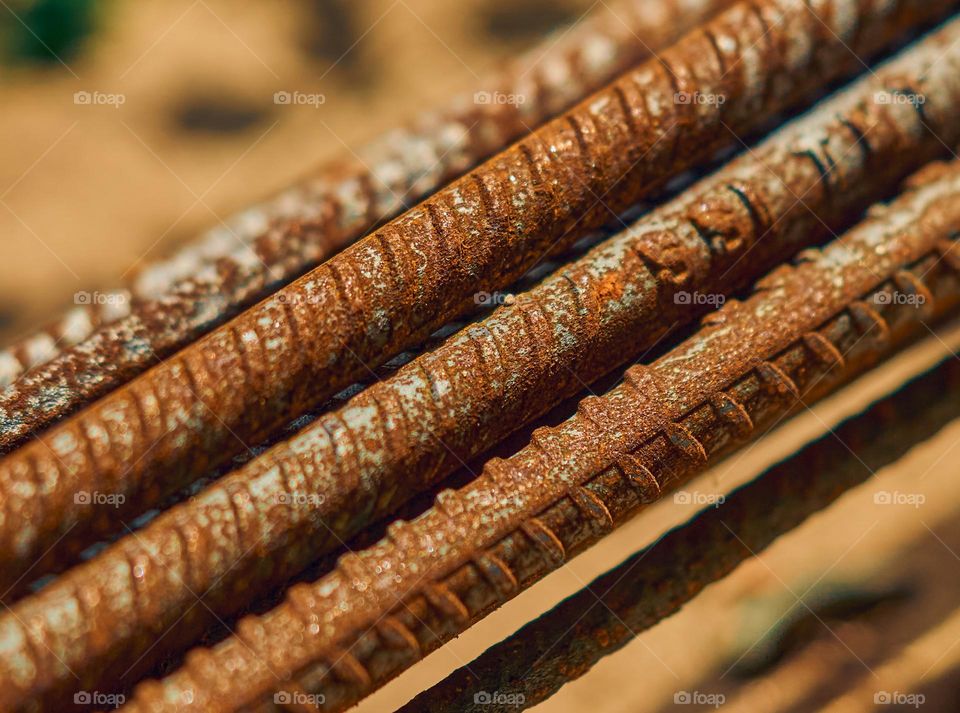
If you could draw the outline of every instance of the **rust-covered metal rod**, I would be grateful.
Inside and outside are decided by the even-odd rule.
[[[213,613],[226,618],[267,588],[277,586],[374,519],[384,517],[413,495],[615,366],[641,353],[674,324],[689,320],[711,304],[802,247],[825,238],[850,215],[890,191],[912,167],[945,150],[940,141],[960,140],[960,128],[952,119],[960,101],[960,21],[936,33],[779,132],[758,147],[557,273],[529,293],[358,395],[154,522],[16,605],[13,616],[0,617],[0,631],[16,617],[36,622],[29,635],[39,651],[50,645],[69,668],[98,686],[131,681],[161,655],[188,645],[210,622]],[[25,698],[51,700],[68,693],[74,677],[64,669],[39,664]],[[877,100],[893,88],[925,98],[923,116],[912,103]],[[185,551],[168,543],[199,539],[197,548]],[[97,607],[80,606],[80,596],[100,602]],[[202,591],[205,606],[192,606]],[[167,631],[158,643],[154,631]]]
[[[914,180],[912,189],[821,252],[810,250],[798,266],[781,266],[758,284],[758,292],[744,303],[730,301],[710,317],[700,332],[650,365],[629,368],[623,383],[604,396],[583,399],[576,415],[558,427],[535,430],[530,444],[510,459],[491,459],[480,477],[458,490],[442,491],[433,507],[411,522],[396,521],[377,545],[342,557],[333,571],[316,582],[292,586],[284,603],[263,616],[242,619],[234,635],[212,649],[192,650],[182,668],[162,681],[140,684],[127,711],[192,711],[276,710],[286,693],[307,691],[320,697],[322,711],[343,710],[593,543],[675,483],[685,480],[794,410],[801,401],[822,396],[922,330],[922,320],[944,314],[960,304],[960,247],[955,239],[960,221],[960,164],[935,165]]]
[[[570,244],[582,230],[595,226],[675,173],[705,157],[713,147],[735,141],[732,133],[755,127],[763,117],[816,92],[826,78],[840,76],[862,66],[852,51],[867,55],[922,21],[943,14],[953,5],[901,0],[876,5],[866,0],[828,0],[812,4],[796,0],[767,0],[736,5],[662,54],[659,59],[630,72],[568,113],[213,333],[0,461],[0,562],[4,579],[15,581],[45,553],[55,559],[69,530],[71,545],[88,542],[127,513],[142,511],[161,496],[197,475],[369,372],[369,368],[429,333],[462,310],[479,290],[497,290],[517,278],[542,256]],[[77,493],[106,493],[119,508],[93,507]],[[6,411],[5,424],[15,429],[23,411]],[[720,98],[724,101],[680,100],[681,94]]]
[[[765,472],[761,477],[731,494],[720,507],[710,508],[658,540],[656,545],[634,555],[409,702],[399,713],[486,713],[515,711],[534,706],[585,673],[605,656],[615,653],[640,633],[679,610],[709,584],[723,578],[744,561],[886,466],[960,416],[960,360],[951,356],[905,383],[896,393],[884,397]]]
[[[13,431],[0,433],[1,453],[126,382],[317,264],[374,228],[570,106],[730,4],[734,0],[625,0],[589,17],[558,38],[552,37],[511,63],[499,76],[483,84],[476,94],[457,97],[445,108],[425,114],[407,127],[388,132],[353,155],[321,167],[310,179],[267,202],[243,211],[168,258],[146,266],[128,290],[105,296],[101,304],[78,305],[55,324],[0,353],[0,388],[18,383],[0,399],[0,408],[26,410],[21,424]]]

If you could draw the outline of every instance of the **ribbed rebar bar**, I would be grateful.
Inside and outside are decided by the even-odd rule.
[[[960,360],[952,356],[906,382],[903,386],[766,471],[762,476],[728,496],[721,506],[711,508],[657,540],[657,544],[634,555],[409,702],[399,713],[505,713],[529,708],[551,696],[565,684],[585,674],[605,656],[615,653],[645,630],[679,610],[709,584],[723,578],[743,562],[865,480],[960,416]]]
[[[890,190],[912,167],[945,150],[941,141],[960,141],[960,128],[951,120],[960,104],[960,21],[936,33],[781,131],[753,150],[564,269],[531,292],[372,387],[181,506],[159,516],[149,526],[15,606],[11,617],[38,621],[31,634],[40,649],[54,641],[63,663],[93,686],[129,679],[133,662],[139,672],[164,653],[189,644],[215,613],[227,617],[259,593],[301,571],[308,563],[449,472],[610,369],[640,353],[672,327],[707,309],[694,295],[719,299],[803,246],[826,237],[849,216]],[[49,669],[49,675],[36,675],[29,690],[30,698],[55,700],[76,682],[64,669]],[[910,103],[885,100],[893,89],[924,97],[923,115]],[[78,604],[80,595],[103,603],[95,608]],[[167,545],[199,538],[192,550]],[[190,608],[202,591],[205,605]]]
[[[55,557],[68,531],[71,543],[81,543],[110,528],[127,512],[142,511],[161,496],[337,391],[392,354],[423,337],[464,308],[479,290],[496,290],[516,279],[542,256],[571,244],[580,230],[596,226],[653,187],[774,112],[816,92],[823,82],[863,67],[857,53],[870,54],[920,22],[941,15],[956,4],[898,0],[878,5],[869,0],[765,0],[736,5],[662,54],[658,61],[646,63],[427,201],[182,352],[0,461],[0,562],[5,579],[14,581],[43,556]],[[110,493],[117,508],[92,507],[78,493]],[[8,412],[3,417],[11,429],[21,416]]]
[[[508,460],[491,459],[479,478],[460,489],[441,492],[432,508],[411,522],[395,521],[379,544],[341,558],[334,571],[314,583],[294,585],[284,603],[263,616],[242,619],[235,635],[213,648],[193,650],[180,670],[160,682],[141,683],[128,711],[216,710],[281,710],[289,692],[317,694],[321,710],[341,711],[590,545],[673,485],[696,473],[800,406],[829,392],[923,329],[922,321],[951,311],[960,303],[960,162],[932,166],[913,179],[910,190],[822,251],[810,250],[797,266],[782,266],[758,283],[758,292],[745,302],[727,302],[696,335],[652,364],[628,369],[624,382],[605,396],[583,399],[576,415],[558,427],[535,430],[530,445]]]
[[[728,5],[734,0],[628,0],[613,5],[607,13],[589,17],[560,37],[551,37],[516,61],[474,95],[456,97],[447,108],[426,114],[407,128],[391,131],[346,159],[322,167],[308,182],[294,187],[269,202],[245,210],[169,258],[147,266],[127,291],[104,296],[103,304],[80,305],[45,330],[0,353],[0,388],[11,384],[26,370],[32,371],[0,398],[0,408],[26,410],[21,422],[13,432],[0,431],[0,452],[8,452],[18,443],[124,383],[269,294],[398,213],[600,87]]]
[[[266,588],[278,585],[370,521],[387,514],[406,499],[616,365],[643,351],[673,324],[686,321],[705,308],[686,295],[721,297],[801,247],[829,235],[847,214],[889,190],[914,165],[943,150],[942,141],[960,140],[960,131],[951,120],[960,98],[960,22],[950,25],[780,132],[763,144],[568,267],[519,300],[355,398],[181,506],[161,516],[140,533],[71,572],[15,608],[15,616],[31,619],[62,608],[80,593],[123,607],[73,608],[74,615],[49,623],[73,642],[60,653],[65,665],[101,684],[120,679],[139,656],[138,671],[164,653],[189,643],[209,621],[211,611],[226,617]],[[191,552],[163,546],[213,524],[212,540]],[[463,375],[437,399],[428,374],[442,374],[443,364],[456,364]],[[923,116],[914,104],[876,100],[894,87],[925,97]],[[654,272],[651,266],[683,263],[687,278],[676,282]],[[57,680],[38,676],[31,696],[49,695]],[[498,364],[489,358],[500,351],[518,357]],[[117,575],[143,561],[139,577]],[[181,616],[203,591],[205,605]],[[41,625],[33,634],[44,640],[54,635]],[[155,630],[173,627],[156,646]],[[546,328],[530,331],[531,315]],[[390,418],[363,419],[361,415],[373,412]],[[390,433],[397,422],[415,425]],[[505,388],[489,389],[498,380]]]

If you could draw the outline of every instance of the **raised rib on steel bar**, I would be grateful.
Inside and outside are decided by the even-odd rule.
[[[161,495],[199,474],[370,371],[369,367],[423,337],[462,310],[479,290],[496,290],[517,278],[542,256],[571,244],[580,230],[593,227],[716,147],[736,141],[731,134],[757,125],[763,117],[816,92],[825,80],[863,67],[855,52],[870,54],[910,28],[958,4],[895,0],[877,5],[869,0],[765,0],[736,5],[662,54],[658,61],[648,62],[416,208],[204,338],[0,462],[0,561],[5,577],[15,580],[47,551],[55,556],[67,531],[73,544],[88,541],[129,512],[143,511]],[[88,505],[77,492],[121,494],[126,505],[109,514]],[[725,101],[681,101],[679,92],[724,96]],[[7,412],[8,423],[21,417]]]
[[[629,368],[622,384],[603,397],[584,398],[575,417],[555,428],[537,429],[529,445],[509,460],[491,459],[478,479],[458,490],[440,493],[434,506],[412,522],[393,522],[386,538],[374,546],[342,557],[332,572],[314,583],[292,586],[285,602],[265,615],[241,620],[236,634],[214,648],[192,650],[182,668],[162,681],[140,684],[127,711],[273,710],[276,693],[308,691],[322,695],[322,711],[343,710],[606,534],[671,485],[689,477],[796,409],[807,398],[822,396],[922,330],[921,321],[947,313],[960,303],[960,248],[955,227],[960,223],[960,161],[947,166],[936,164],[915,178],[909,191],[822,251],[808,251],[798,266],[782,266],[758,283],[759,292],[743,303],[730,301],[710,317],[700,332],[650,365]],[[894,299],[895,292],[916,295],[914,300]]]
[[[25,412],[15,430],[0,429],[0,452],[6,452],[32,432],[38,432],[126,382],[317,264],[391,217],[603,85],[725,7],[734,0],[626,0],[611,7],[612,17],[598,12],[558,39],[553,37],[512,63],[501,76],[481,87],[489,95],[523,95],[523,103],[476,103],[474,95],[459,97],[445,110],[426,114],[408,128],[391,131],[347,159],[322,167],[315,177],[263,205],[251,207],[169,258],[148,266],[116,305],[76,307],[58,323],[0,354],[0,387],[9,385],[26,369],[33,369],[0,399],[0,408]],[[61,349],[80,344],[57,358],[58,343]],[[93,332],[98,321],[107,325]]]
[[[0,632],[13,617],[37,622],[30,635],[55,647],[64,664],[98,684],[128,679],[133,660],[142,671],[161,654],[188,645],[216,613],[224,618],[266,589],[299,572],[313,559],[440,478],[613,367],[644,351],[674,323],[689,321],[702,307],[692,295],[719,295],[742,286],[799,247],[827,237],[843,218],[889,192],[910,168],[945,150],[941,141],[960,141],[960,127],[953,121],[960,99],[960,21],[953,23],[771,137],[766,142],[567,267],[528,294],[359,395],[184,504],[14,607],[13,616],[0,617]],[[72,674],[52,668],[32,681],[29,696],[56,698],[58,686],[68,693]],[[923,116],[912,103],[877,100],[892,88],[925,97]],[[203,532],[204,542],[190,552],[167,544],[190,539]],[[97,608],[78,605],[77,595],[101,601]],[[188,609],[202,590],[206,606]],[[155,631],[167,632],[156,644]]]
[[[641,632],[674,613],[709,584],[722,578],[747,559],[886,466],[960,416],[960,361],[952,355],[889,395],[765,472],[761,477],[731,494],[721,506],[709,508],[688,523],[659,538],[655,546],[634,555],[409,702],[398,713],[488,713],[518,711],[543,701],[565,684],[587,673],[600,659],[619,650]],[[482,691],[513,695],[508,706],[488,701],[477,706],[473,695]]]

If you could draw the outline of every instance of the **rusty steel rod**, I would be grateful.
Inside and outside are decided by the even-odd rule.
[[[898,460],[911,448],[935,434],[960,415],[960,360],[951,356],[907,381],[899,388],[771,468],[754,481],[736,490],[718,507],[707,510],[659,539],[655,545],[635,554],[409,702],[399,713],[487,712],[523,710],[548,698],[565,684],[587,673],[600,659],[619,650],[639,634],[680,609],[710,583],[720,580],[743,562],[884,467]]]
[[[55,648],[65,665],[100,685],[129,679],[132,661],[143,671],[162,654],[190,644],[215,613],[227,617],[264,590],[290,577],[369,522],[396,509],[405,500],[604,373],[646,349],[676,323],[687,321],[705,308],[677,295],[719,295],[740,287],[799,248],[826,237],[848,215],[890,191],[911,168],[944,150],[942,141],[960,141],[960,128],[952,121],[960,96],[960,21],[936,33],[779,132],[752,151],[564,269],[530,293],[363,392],[182,505],[14,607],[14,617],[38,622],[30,636]],[[61,680],[54,669],[32,681],[29,697],[55,700],[69,691],[73,675]],[[924,97],[924,114],[914,104],[879,100],[892,87]],[[197,548],[186,552],[167,543],[203,538]],[[79,605],[80,595],[103,602],[95,608]],[[203,591],[205,606],[188,609]],[[497,353],[515,354],[514,360],[495,361]],[[158,644],[155,631],[166,631]]]
[[[658,60],[644,64],[464,178],[172,358],[0,461],[0,561],[5,577],[18,578],[45,554],[54,559],[68,531],[70,544],[88,542],[128,512],[141,512],[161,496],[201,473],[368,372],[370,367],[422,338],[462,310],[479,290],[496,290],[518,277],[542,256],[571,244],[580,231],[595,227],[681,169],[691,165],[775,111],[810,97],[827,78],[843,76],[862,66],[854,51],[869,55],[921,22],[945,14],[954,4],[898,0],[877,5],[866,0],[767,0],[736,5],[662,54]],[[119,509],[91,507],[80,493],[109,493]],[[713,102],[681,99],[695,95],[725,99]],[[7,411],[7,423],[21,417]]]
[[[0,350],[0,389],[5,389],[23,377],[26,372],[39,367],[54,359],[64,350],[84,342],[98,327],[126,318],[130,312],[131,292],[124,288],[104,293],[103,298],[89,304],[77,305],[46,326],[23,337],[16,339],[14,343]]]
[[[361,237],[384,219],[392,217],[611,80],[728,5],[734,0],[629,0],[612,6],[613,17],[596,13],[559,38],[551,37],[516,61],[474,95],[457,97],[447,108],[424,115],[408,127],[389,132],[351,156],[321,167],[309,181],[290,189],[268,202],[248,209],[205,234],[170,258],[147,265],[129,289],[99,304],[79,305],[49,328],[27,338],[0,355],[0,388],[11,384],[27,370],[32,370],[0,399],[0,408],[26,410],[16,430],[0,433],[0,452],[9,451],[32,432],[36,433],[119,386]]]
[[[292,586],[284,603],[263,616],[241,619],[236,634],[213,648],[192,650],[182,668],[162,681],[139,684],[127,711],[190,711],[276,710],[276,696],[305,692],[319,696],[320,709],[340,712],[602,537],[672,485],[696,473],[796,409],[807,398],[820,398],[920,332],[922,320],[946,314],[960,304],[960,199],[960,163],[934,165],[914,178],[908,191],[822,251],[808,251],[798,266],[782,266],[758,283],[758,292],[745,302],[728,301],[697,334],[650,365],[630,368],[623,383],[604,396],[583,399],[576,415],[558,427],[535,430],[530,444],[510,459],[491,459],[479,478],[458,490],[442,491],[433,507],[411,522],[393,522],[385,539],[370,548],[343,556],[333,571],[314,583]]]

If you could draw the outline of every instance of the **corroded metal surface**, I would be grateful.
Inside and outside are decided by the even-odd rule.
[[[18,340],[10,346],[0,351],[0,389],[4,389],[23,377],[24,373],[42,366],[55,358],[63,350],[83,342],[97,329],[106,324],[111,324],[128,317],[130,313],[131,294],[127,288],[104,294],[104,299],[94,304],[84,304],[76,306],[50,325]]]
[[[321,710],[341,711],[593,543],[674,484],[688,478],[794,410],[802,400],[821,397],[921,330],[921,322],[955,309],[960,300],[960,246],[955,226],[960,224],[960,163],[933,165],[913,179],[909,190],[890,206],[873,209],[871,217],[822,251],[807,251],[798,266],[782,266],[758,283],[758,293],[743,303],[731,301],[709,318],[700,332],[650,365],[628,369],[623,383],[605,396],[583,399],[575,416],[558,427],[538,429],[527,447],[508,460],[492,459],[478,479],[458,490],[441,492],[432,508],[410,523],[395,521],[379,544],[341,558],[335,570],[315,583],[291,587],[285,602],[264,616],[242,619],[235,635],[214,648],[193,650],[180,670],[162,681],[141,684],[127,711],[277,709],[275,694],[310,692],[322,696]]]
[[[0,399],[0,408],[30,408],[22,424],[12,432],[0,432],[0,452],[8,451],[32,431],[37,432],[115,388],[196,339],[283,284],[295,278],[399,212],[600,87],[724,7],[733,0],[628,0],[585,20],[560,37],[551,37],[514,62],[498,77],[480,86],[481,104],[473,94],[455,98],[447,108],[424,115],[408,127],[389,132],[346,159],[321,168],[312,179],[285,192],[269,202],[245,210],[169,258],[147,266],[130,287],[132,293],[116,306],[80,305],[45,330],[0,353],[0,388],[11,384],[26,369],[33,370]]]
[[[828,0],[810,5],[796,0],[768,0],[735,6],[637,70],[631,72],[461,180],[206,337],[0,462],[0,556],[5,580],[14,581],[46,551],[55,557],[65,532],[77,544],[114,525],[125,512],[143,510],[164,493],[190,479],[350,383],[390,355],[425,336],[464,308],[478,291],[496,290],[511,282],[544,255],[571,244],[581,231],[594,227],[683,168],[693,164],[776,111],[816,93],[825,81],[863,68],[857,53],[868,55],[918,23],[943,14],[956,4],[900,0],[878,4],[864,0]],[[104,509],[76,500],[78,492],[120,495],[126,506]],[[680,101],[680,94],[725,98],[723,102]],[[9,430],[20,417],[8,410],[3,417]]]
[[[15,618],[37,622],[30,635],[47,643],[56,639],[62,663],[100,685],[118,680],[141,654],[140,670],[163,653],[187,645],[210,620],[212,610],[225,617],[264,590],[300,571],[313,559],[430,484],[608,370],[644,351],[674,323],[687,321],[706,307],[685,295],[717,296],[742,286],[799,247],[827,237],[843,218],[891,190],[902,175],[944,149],[940,141],[960,140],[960,128],[951,120],[960,102],[960,25],[957,21],[781,131],[760,146],[571,265],[507,307],[365,391],[183,505],[159,516],[151,525],[16,606],[0,623]],[[32,681],[31,697],[55,697],[58,686],[68,689],[73,676],[59,681],[54,668]],[[911,104],[875,101],[884,87],[924,94],[924,115]],[[189,551],[168,544],[191,540],[203,533],[197,547]],[[78,595],[104,603],[94,608],[80,605]],[[202,590],[206,606],[189,608]],[[496,356],[507,352],[516,358],[497,362]],[[157,631],[167,631],[158,645]]]
[[[760,478],[731,494],[721,506],[712,508],[657,540],[657,545],[634,555],[408,703],[399,713],[494,712],[520,711],[546,699],[566,683],[586,674],[600,659],[619,650],[639,634],[677,611],[709,584],[724,577],[744,561],[863,481],[960,416],[960,361],[951,356],[897,390],[765,472]],[[482,691],[500,693],[509,705],[492,700],[477,704],[475,694]]]

